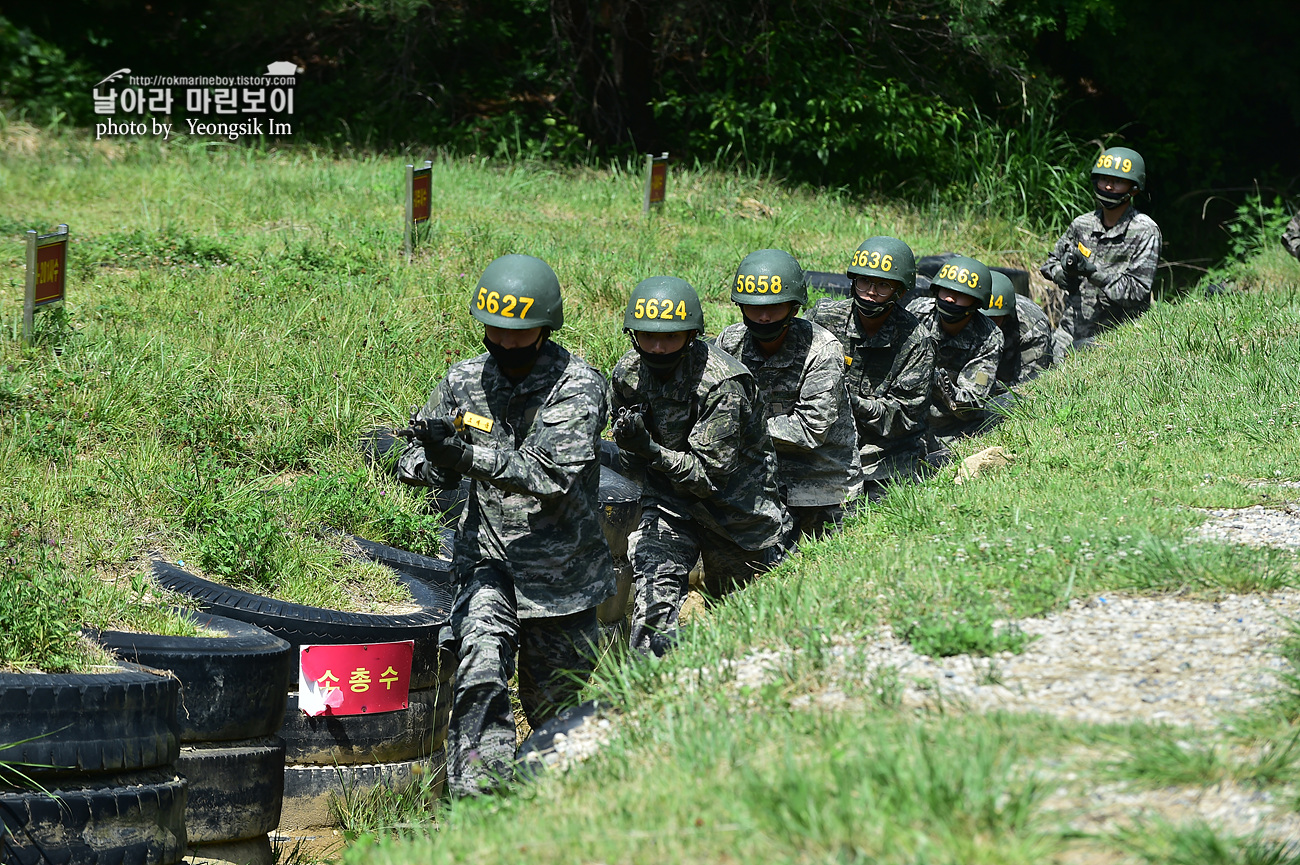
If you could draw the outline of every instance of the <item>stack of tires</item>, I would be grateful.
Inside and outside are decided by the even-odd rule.
[[[170,865],[181,860],[186,848],[186,781],[176,772],[178,683],[167,676],[131,664],[91,674],[34,674],[0,673],[0,861],[8,865],[36,865],[40,863],[120,863],[124,865]]]
[[[286,747],[278,735],[295,660],[288,643],[254,626],[218,616],[194,614],[195,624],[212,636],[178,637],[110,631],[91,634],[102,645],[126,659],[172,673],[180,687],[176,719],[181,745],[175,768],[188,782],[189,794],[184,818],[189,847],[187,862],[227,862],[239,865],[270,865],[274,861],[269,834],[277,828],[280,819]]]

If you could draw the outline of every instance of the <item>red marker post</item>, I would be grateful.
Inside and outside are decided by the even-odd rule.
[[[61,224],[55,233],[39,236],[35,230],[28,230],[27,235],[26,282],[23,327],[23,344],[30,344],[33,333],[35,311],[40,308],[65,301],[66,289],[67,250],[69,233],[67,224]]]
[[[432,162],[427,160],[422,168],[417,169],[411,164],[406,165],[406,212],[404,238],[405,252],[409,264],[413,248],[413,241],[418,240],[419,226],[431,219],[431,188]]]
[[[657,157],[652,154],[646,154],[646,179],[643,206],[644,213],[648,216],[652,208],[663,205],[666,192],[666,184],[669,153],[664,151]]]
[[[314,716],[333,716],[381,713],[408,709],[414,641],[408,640],[394,643],[336,645],[306,645],[300,647],[299,704],[303,711]]]

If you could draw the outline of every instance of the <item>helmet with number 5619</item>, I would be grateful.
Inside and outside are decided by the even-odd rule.
[[[1146,178],[1145,161],[1137,151],[1124,147],[1113,147],[1105,150],[1099,155],[1090,172],[1094,178],[1099,175],[1120,178],[1133,182],[1136,188],[1146,190]]]
[[[795,258],[788,253],[778,249],[763,249],[751,253],[743,259],[736,272],[731,289],[731,301],[743,305],[771,305],[788,302],[793,302],[802,306],[807,305],[807,292],[804,272]]]
[[[956,256],[945,262],[931,282],[931,291],[935,292],[942,287],[975,298],[980,309],[988,307],[992,288],[992,277],[989,267],[974,259],[964,256]]]
[[[702,333],[704,329],[703,311],[696,290],[684,279],[667,276],[655,276],[643,280],[634,287],[625,310],[624,331],[655,332],[673,332],[694,330]]]
[[[536,327],[547,327],[555,331],[563,325],[563,306],[558,278],[552,268],[542,260],[531,255],[509,254],[499,257],[490,263],[478,281],[469,301],[470,314],[484,324],[507,329],[524,330]]]
[[[851,278],[857,276],[881,278],[902,283],[903,293],[915,289],[916,271],[915,256],[909,245],[900,239],[888,236],[874,236],[862,243],[855,252],[846,273]]]

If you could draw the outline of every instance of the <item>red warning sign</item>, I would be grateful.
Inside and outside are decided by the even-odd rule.
[[[380,713],[406,709],[408,705],[414,642],[410,640],[390,643],[337,645],[306,645],[300,647],[299,704],[303,712],[314,716],[333,716]]]
[[[36,260],[33,305],[38,306],[48,303],[63,300],[65,296],[66,278],[67,242],[65,234],[60,241],[38,246],[36,250]]]

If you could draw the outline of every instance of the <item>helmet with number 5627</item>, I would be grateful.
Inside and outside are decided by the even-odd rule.
[[[542,260],[531,255],[509,254],[499,257],[490,263],[478,281],[469,301],[471,315],[484,324],[502,328],[524,330],[536,327],[547,327],[555,331],[563,325],[563,307],[558,279],[552,268]]]
[[[703,333],[704,327],[703,311],[696,290],[684,279],[667,276],[655,276],[643,280],[634,287],[625,310],[624,327],[625,331],[656,332],[673,332],[693,330]]]
[[[989,305],[992,287],[992,276],[988,267],[975,259],[964,256],[956,256],[945,262],[931,282],[931,291],[937,293],[937,289],[944,288],[976,298],[978,307],[983,308]]]
[[[915,256],[909,245],[900,239],[888,236],[874,236],[862,243],[854,254],[846,273],[851,278],[857,276],[870,276],[901,282],[903,293],[915,289],[916,271]]]
[[[731,301],[744,305],[771,305],[788,302],[794,302],[802,307],[808,303],[805,276],[803,270],[795,258],[788,253],[778,249],[763,249],[751,253],[743,259],[736,272],[731,290]]]
[[[1113,147],[1105,150],[1099,155],[1090,172],[1094,178],[1099,175],[1125,179],[1133,182],[1136,188],[1146,190],[1146,174],[1144,158],[1136,151],[1125,147]]]

